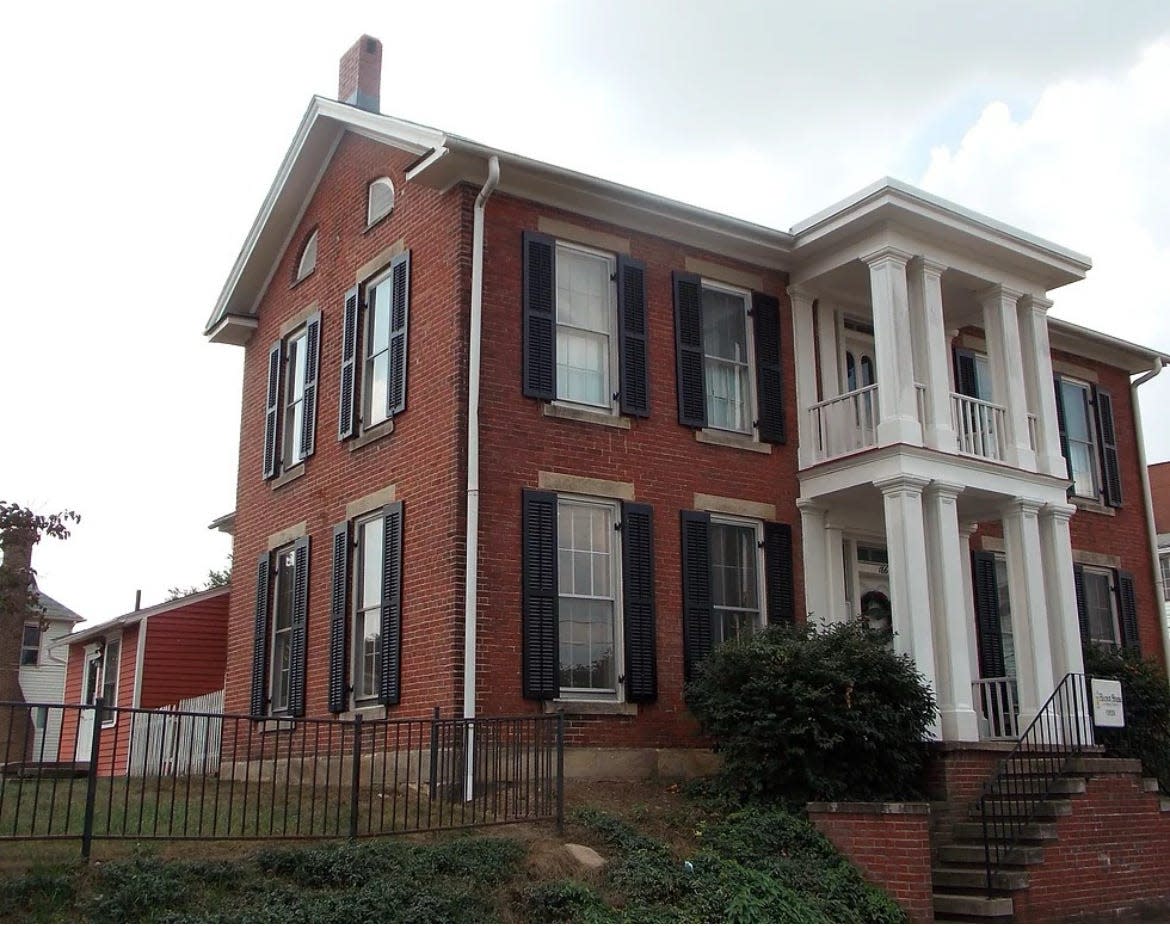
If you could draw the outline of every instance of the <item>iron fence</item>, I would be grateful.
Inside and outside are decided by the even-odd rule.
[[[0,702],[0,729],[26,731],[0,744],[0,840],[78,840],[87,859],[95,839],[202,839],[235,840],[358,837],[480,826],[518,821],[551,820],[563,826],[564,726],[562,714],[467,719],[443,716],[437,707],[430,717],[407,719],[341,719],[258,717],[207,711],[105,707],[100,700],[92,705]]]

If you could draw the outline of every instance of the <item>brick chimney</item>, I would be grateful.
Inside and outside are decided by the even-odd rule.
[[[340,59],[338,101],[375,113],[380,113],[380,78],[382,55],[382,44],[378,39],[364,34]]]

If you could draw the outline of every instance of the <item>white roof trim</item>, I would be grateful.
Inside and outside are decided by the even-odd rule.
[[[230,593],[230,585],[202,591],[153,606],[130,612],[106,621],[83,628],[56,640],[56,644],[67,644],[80,643],[136,624],[147,617],[168,612],[184,606],[210,599]]]

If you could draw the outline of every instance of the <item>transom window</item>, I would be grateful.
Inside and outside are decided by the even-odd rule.
[[[378,698],[381,681],[381,615],[383,603],[383,576],[385,517],[378,516],[359,522],[357,527],[358,561],[353,640],[353,689],[355,702],[369,701]]]
[[[560,685],[562,696],[584,695],[617,698],[619,681],[616,675],[618,660],[618,572],[619,554],[615,526],[620,515],[616,503],[566,498],[558,500],[558,546]]]
[[[1120,638],[1113,587],[1113,578],[1111,570],[1102,570],[1084,567],[1083,574],[1084,605],[1088,623],[1090,641],[1095,644],[1113,647],[1118,646]]]
[[[704,370],[708,427],[750,434],[754,429],[751,378],[751,349],[748,293],[716,286],[704,282],[702,291]]]
[[[751,633],[763,624],[761,582],[762,539],[759,524],[754,522],[724,521],[712,518],[709,535],[715,642],[721,642]]]
[[[1091,413],[1091,389],[1086,383],[1061,378],[1060,383],[1060,398],[1063,409],[1067,444],[1068,464],[1074,495],[1086,498],[1097,498],[1099,493],[1096,467],[1097,451]]]
[[[272,713],[288,712],[290,705],[290,689],[292,666],[291,650],[293,614],[294,568],[294,549],[290,547],[275,554],[275,577],[273,597],[271,661],[270,674],[270,701]]]
[[[24,623],[20,659],[20,666],[34,666],[38,665],[41,640],[41,628],[39,622]]]
[[[298,264],[295,280],[298,282],[308,276],[315,269],[317,257],[318,230],[314,230],[304,244]]]
[[[614,366],[613,334],[616,329],[616,292],[615,285],[616,263],[613,257],[576,246],[558,244],[556,248],[556,371],[557,399],[612,410],[616,390],[612,385],[617,378]]]
[[[285,402],[283,436],[284,467],[289,468],[303,460],[303,442],[305,418],[305,400],[307,349],[307,329],[302,329],[287,340],[285,354]]]
[[[369,183],[368,192],[367,226],[371,226],[390,214],[394,206],[395,200],[395,192],[393,184],[389,177],[382,177]]]

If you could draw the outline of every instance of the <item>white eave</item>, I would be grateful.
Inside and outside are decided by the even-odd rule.
[[[1146,372],[1159,360],[1170,366],[1170,355],[1138,344],[1054,317],[1049,316],[1048,322],[1050,343],[1053,349],[1100,361],[1134,374]]]

